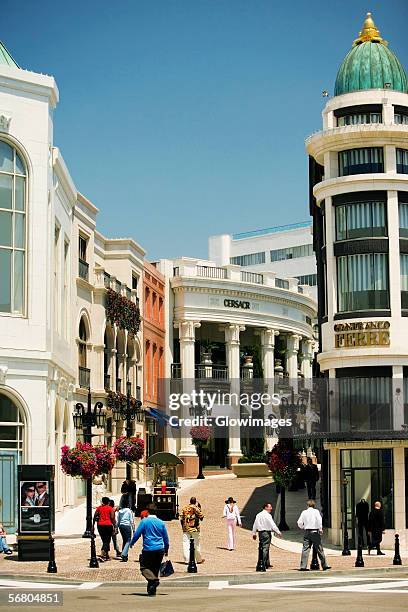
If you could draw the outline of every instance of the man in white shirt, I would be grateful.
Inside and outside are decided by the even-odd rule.
[[[320,512],[316,509],[314,500],[309,500],[307,503],[308,508],[302,512],[297,522],[299,528],[304,530],[304,538],[301,559],[301,564],[300,571],[309,571],[307,565],[310,549],[312,546],[316,548],[323,570],[332,569],[328,565],[325,556],[321,541],[321,536],[323,532],[322,525],[322,518]]]
[[[267,568],[271,567],[269,556],[269,551],[272,539],[272,532],[275,532],[278,537],[282,537],[282,535],[274,521],[271,515],[272,511],[272,504],[268,502],[263,505],[263,510],[256,515],[252,530],[253,539],[256,540],[258,533],[259,540],[259,544],[262,549],[263,568],[262,571],[266,571]]]

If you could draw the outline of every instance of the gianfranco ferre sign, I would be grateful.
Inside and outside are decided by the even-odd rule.
[[[354,348],[376,346],[390,346],[390,322],[386,321],[367,321],[365,322],[339,323],[334,326],[335,338],[335,348]]]
[[[250,309],[250,302],[246,301],[230,299],[224,299],[224,306],[227,307],[237,308],[246,309]]]

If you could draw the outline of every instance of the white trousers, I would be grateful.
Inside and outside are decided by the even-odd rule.
[[[190,552],[190,537],[192,537],[194,541],[195,553],[195,558],[196,562],[200,563],[202,561],[200,541],[200,532],[192,532],[190,533],[183,533],[183,549],[184,559],[187,564],[189,562]]]
[[[230,551],[231,550],[235,549],[235,535],[236,523],[236,519],[234,518],[228,519],[227,517],[226,521],[227,525],[227,547]]]

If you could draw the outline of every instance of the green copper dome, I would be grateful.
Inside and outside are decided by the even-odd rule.
[[[378,30],[375,26],[369,12],[359,36],[354,43],[352,48],[343,60],[338,72],[335,85],[335,96],[360,90],[379,89],[388,88],[392,90],[408,93],[408,80],[404,69],[396,56],[387,46],[387,42],[382,39]]]
[[[19,68],[18,64],[15,61],[11,55],[8,51],[4,44],[0,41],[0,65],[6,65]]]

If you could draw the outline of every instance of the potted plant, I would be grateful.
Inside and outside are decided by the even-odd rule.
[[[212,342],[210,339],[200,340],[201,360],[202,364],[211,365],[212,363],[212,350],[216,347],[216,343]]]

